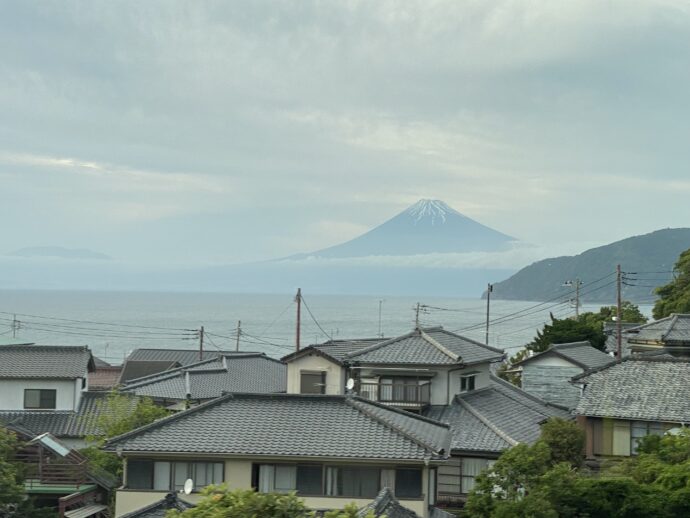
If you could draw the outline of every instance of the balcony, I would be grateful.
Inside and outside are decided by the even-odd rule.
[[[430,404],[431,386],[430,381],[419,385],[415,380],[415,383],[407,382],[360,382],[358,395],[364,398],[384,404],[403,408],[416,409],[420,409]]]

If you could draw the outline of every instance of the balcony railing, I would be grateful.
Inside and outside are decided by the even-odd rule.
[[[383,403],[419,406],[425,405],[430,403],[430,383],[419,384],[399,383],[370,383],[364,382],[360,384],[359,396]]]

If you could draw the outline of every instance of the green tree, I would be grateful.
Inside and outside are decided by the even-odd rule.
[[[169,415],[169,411],[162,407],[155,405],[150,398],[138,398],[122,394],[114,390],[108,394],[105,399],[98,402],[98,408],[94,416],[85,416],[85,419],[95,419],[96,425],[103,435],[87,437],[90,446],[79,451],[89,459],[91,466],[102,469],[118,477],[122,476],[122,460],[114,453],[106,452],[101,449],[104,443],[109,439],[153,422]]]
[[[17,439],[15,434],[9,431],[5,427],[0,427],[0,516],[2,516],[10,510],[16,508],[22,501],[24,497],[24,490],[20,480],[17,468],[13,461],[17,446]]]
[[[206,487],[202,492],[203,497],[195,507],[184,511],[169,511],[166,518],[308,518],[313,516],[313,512],[307,508],[303,500],[299,498],[293,493],[284,494],[270,493],[262,493],[251,490],[229,490],[227,486],[220,485]],[[341,510],[337,510],[326,513],[325,518],[357,518],[357,507],[352,504]],[[366,518],[374,518],[372,513]]]
[[[673,313],[686,313],[690,312],[690,249],[682,253],[679,258],[674,267],[675,274],[675,279],[669,283],[656,289],[656,293],[660,296],[653,309],[653,315],[655,319],[658,319],[666,317]]]
[[[553,344],[557,344],[584,341],[589,341],[592,346],[600,350],[604,350],[606,341],[606,337],[603,331],[603,325],[594,326],[589,320],[588,322],[589,317],[583,314],[577,320],[571,319],[557,319],[551,315],[551,324],[545,324],[543,329],[537,332],[536,337],[526,346],[528,350],[538,353],[548,350]]]
[[[551,463],[554,465],[560,463],[565,463],[573,467],[580,467],[583,463],[583,455],[585,443],[585,435],[583,431],[577,424],[572,421],[558,418],[550,418],[541,426],[541,440],[549,447],[551,454]]]

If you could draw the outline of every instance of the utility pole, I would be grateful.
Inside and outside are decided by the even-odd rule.
[[[419,318],[420,308],[420,304],[421,303],[417,302],[415,310],[415,329],[418,329],[419,327]]]
[[[204,326],[201,326],[199,332],[199,361],[203,361],[203,352],[204,332]]]
[[[570,287],[575,286],[575,316],[576,320],[579,316],[580,300],[580,286],[582,285],[582,281],[578,278],[574,281],[570,280],[563,282],[562,286]]]
[[[490,282],[487,287],[487,296],[486,319],[485,345],[489,345],[489,328],[490,306],[490,300],[491,294],[493,290],[493,286]]]
[[[240,350],[240,346],[241,326],[241,320],[238,320],[237,328],[236,341],[236,351],[238,351]]]
[[[16,314],[13,315],[12,328],[12,333],[13,339],[16,338],[16,334],[17,332],[20,328],[21,322],[17,320],[16,315]]]
[[[295,343],[296,347],[296,351],[300,351],[300,336],[301,328],[300,330],[301,322],[301,288],[298,288],[295,300],[297,304],[296,332],[296,338]]]
[[[621,290],[622,278],[621,267],[619,263],[616,268],[617,280],[617,312],[616,323],[617,345],[617,359],[621,361],[622,355],[622,305]]]
[[[380,298],[379,302],[378,323],[378,334],[379,338],[383,338],[382,327],[382,305],[385,300]]]

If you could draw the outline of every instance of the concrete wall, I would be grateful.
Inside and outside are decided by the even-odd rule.
[[[572,377],[583,372],[582,368],[571,365],[565,366],[542,364],[535,361],[524,365],[522,372],[522,388],[527,392],[541,398],[547,402],[562,405],[572,409],[576,406],[580,397],[580,388],[568,382]]]
[[[344,370],[342,367],[317,354],[309,354],[288,363],[287,368],[287,392],[295,394],[300,393],[300,371],[326,371],[326,394],[330,394],[334,395],[343,394],[346,380]]]
[[[6,379],[0,380],[0,410],[24,410],[24,389],[52,389],[56,390],[56,406],[55,410],[75,410],[79,403],[81,396],[81,387],[82,379],[74,380],[23,379]]]

